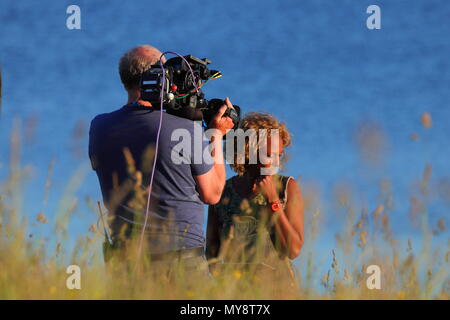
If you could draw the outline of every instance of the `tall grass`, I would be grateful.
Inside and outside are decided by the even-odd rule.
[[[81,171],[75,172],[62,196],[57,212],[40,212],[35,215],[26,215],[23,210],[24,198],[23,187],[27,177],[27,167],[22,167],[20,160],[20,133],[17,129],[11,136],[10,160],[7,174],[0,187],[0,299],[450,299],[450,243],[433,241],[437,234],[446,232],[445,222],[440,222],[437,227],[429,226],[427,206],[431,191],[429,187],[431,166],[426,167],[418,191],[411,195],[411,220],[418,225],[417,234],[413,239],[421,239],[421,243],[413,243],[412,239],[399,238],[390,226],[390,219],[393,214],[392,201],[394,197],[388,181],[382,180],[379,187],[379,201],[362,206],[352,200],[352,191],[344,186],[337,187],[336,193],[337,207],[335,213],[343,223],[334,243],[329,244],[329,256],[320,256],[317,244],[326,231],[323,227],[325,216],[319,190],[311,184],[302,184],[305,201],[305,245],[296,263],[296,286],[288,290],[285,286],[234,265],[212,270],[214,280],[207,281],[179,271],[175,279],[155,276],[147,270],[152,269],[152,263],[145,260],[148,268],[140,268],[137,262],[135,243],[122,260],[127,262],[104,266],[101,248],[103,238],[101,224],[94,225],[72,245],[68,229],[73,220],[74,203],[76,190],[82,187]],[[67,278],[66,267],[72,263],[81,267],[81,289],[69,290],[66,285]],[[380,266],[382,289],[369,290],[366,285],[367,278],[366,267],[373,264]],[[31,230],[34,224],[49,225],[49,220],[55,221],[51,237],[35,235]],[[368,142],[377,144],[366,150],[373,151],[374,147],[380,146],[380,137],[366,136],[365,132],[358,141],[363,145]],[[93,217],[99,216],[95,204],[91,203]],[[426,125],[431,126],[429,116],[425,116]],[[49,180],[53,164],[49,165]],[[46,188],[52,186],[48,180]],[[44,193],[47,199],[47,189]]]

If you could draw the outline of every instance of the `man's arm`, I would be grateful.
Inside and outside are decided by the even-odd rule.
[[[194,176],[199,194],[202,201],[207,204],[215,204],[219,202],[225,183],[226,174],[225,169],[225,163],[223,155],[222,137],[235,125],[230,117],[222,117],[228,107],[233,107],[228,97],[225,101],[227,103],[221,107],[216,115],[211,121],[210,128],[215,129],[211,136],[211,141],[213,148],[211,154],[214,164],[211,170],[201,175]]]

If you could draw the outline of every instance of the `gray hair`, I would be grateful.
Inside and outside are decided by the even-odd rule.
[[[141,45],[130,50],[124,54],[121,58],[119,62],[119,72],[121,80],[126,90],[137,88],[139,85],[140,79],[143,72],[150,68],[150,66],[158,62],[161,56],[161,52],[157,49],[152,46],[148,45]],[[163,58],[163,63],[165,60]]]

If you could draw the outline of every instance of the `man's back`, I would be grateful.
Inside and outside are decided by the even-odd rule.
[[[136,181],[129,173],[125,152],[132,156],[136,169],[142,173],[142,189],[148,188],[153,162],[153,157],[161,112],[152,108],[132,105],[127,105],[111,113],[99,115],[92,120],[90,132],[89,153],[93,168],[97,173],[101,187],[104,203],[115,217],[115,221],[126,221],[136,227],[146,210],[133,210],[129,205],[134,196],[133,189]],[[177,140],[171,141],[172,134],[175,129],[185,129],[184,132],[189,132],[192,142],[194,137],[194,126],[201,126],[197,123],[186,119],[163,113],[163,117],[151,198],[150,221],[146,230],[151,252],[159,252],[200,247],[204,246],[203,223],[204,215],[202,202],[196,189],[193,175],[201,175],[212,169],[212,164],[206,164],[202,159],[202,164],[194,164],[192,153],[185,149],[181,156],[183,161],[177,163],[172,160],[172,149],[181,142]],[[113,233],[117,234],[120,230],[114,230],[113,222]],[[206,141],[201,146],[205,147]],[[141,215],[138,220],[136,215]],[[191,141],[187,145],[192,146]]]

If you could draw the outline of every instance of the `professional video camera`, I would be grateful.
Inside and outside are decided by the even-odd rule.
[[[209,70],[207,66],[211,61],[207,59],[200,59],[190,55],[182,57],[175,57],[166,61],[162,69],[159,62],[148,69],[142,76],[140,85],[141,91],[141,99],[147,101],[151,102],[153,106],[160,106],[161,92],[163,88],[163,78],[165,78],[164,91],[162,95],[163,99],[163,108],[170,114],[196,121],[200,121],[204,120],[206,125],[208,125],[221,106],[225,104],[224,100],[218,99],[205,100],[203,92],[200,89],[205,83],[221,76],[220,71],[213,70]],[[233,121],[236,129],[239,123],[240,117],[240,107],[233,105],[234,109],[228,108],[223,116],[229,116]]]

